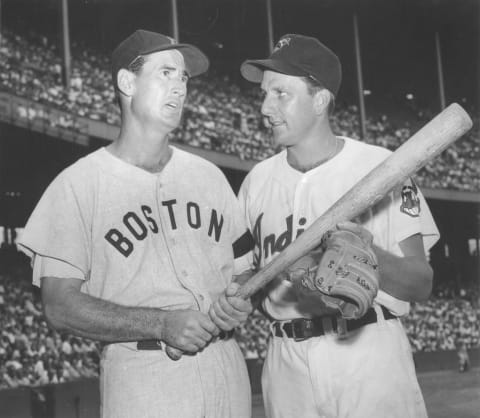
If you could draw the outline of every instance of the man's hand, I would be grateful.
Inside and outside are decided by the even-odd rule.
[[[251,301],[235,296],[241,284],[233,282],[228,286],[223,294],[211,306],[209,312],[210,317],[217,327],[224,331],[229,331],[244,323],[253,309]]]
[[[165,312],[161,326],[161,340],[170,346],[180,349],[185,352],[195,353],[203,349],[209,342],[212,338],[218,335],[219,329],[208,316],[200,311],[186,309],[184,310],[173,310],[169,312]]]

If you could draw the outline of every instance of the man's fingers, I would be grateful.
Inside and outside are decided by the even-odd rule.
[[[231,297],[236,295],[240,287],[240,284],[235,282],[233,282],[229,284],[225,291],[225,295],[228,297]]]
[[[223,294],[218,300],[213,303],[211,307],[215,313],[217,318],[221,319],[222,321],[229,322],[233,319],[235,319],[236,310],[227,302]]]
[[[201,317],[199,319],[199,324],[203,330],[207,332],[212,336],[217,336],[220,331],[213,321],[211,319],[208,314],[201,313]]]
[[[354,230],[358,228],[359,226],[358,224],[350,221],[342,221],[337,224],[337,228],[340,229]]]
[[[219,307],[220,308],[216,310],[220,310],[223,315],[224,318],[226,314],[227,317],[231,317],[231,316],[235,317],[243,313],[241,311],[237,309],[230,303],[232,299],[239,299],[237,298],[228,298],[224,295],[222,295],[214,304],[214,305]]]
[[[246,313],[247,315],[252,312],[253,308],[251,303],[250,300],[246,300],[238,297],[228,297],[227,300],[228,304],[240,315],[244,316]]]
[[[199,327],[199,328],[184,334],[179,339],[179,344],[182,349],[186,351],[194,353],[202,349],[210,342],[213,337],[212,334],[203,329]]]
[[[212,318],[208,318],[208,322],[204,322],[206,323],[202,324],[203,328],[208,334],[210,337],[210,339],[217,336],[219,334],[220,330],[216,324],[210,319]]]
[[[357,235],[363,239],[364,240],[370,243],[373,242],[373,235],[365,228],[363,226],[353,222],[347,221],[343,221],[345,222],[339,222],[336,226],[338,230],[343,230],[351,232]]]
[[[226,320],[219,316],[215,309],[213,305],[212,305],[209,311],[209,314],[212,320],[219,328],[223,330],[228,331],[232,329],[237,325],[232,323],[231,319]]]

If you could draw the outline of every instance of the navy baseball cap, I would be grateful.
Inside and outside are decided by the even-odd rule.
[[[199,75],[207,71],[209,67],[209,61],[206,55],[196,47],[192,45],[184,43],[178,43],[172,38],[162,34],[145,30],[136,30],[135,32],[120,43],[113,52],[111,58],[113,85],[117,87],[116,77],[119,70],[123,68],[127,68],[138,56],[145,55],[160,51],[175,49],[179,50],[184,57],[186,69],[191,77]]]
[[[341,82],[341,64],[339,59],[335,53],[315,38],[297,34],[286,34],[280,38],[269,58],[261,60],[246,60],[241,66],[240,70],[244,78],[252,82],[258,83],[262,81],[264,70],[270,70],[288,75],[308,77],[316,81],[329,90],[336,96]]]

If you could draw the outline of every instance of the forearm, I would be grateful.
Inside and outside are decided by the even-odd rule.
[[[413,256],[398,257],[374,245],[374,250],[378,259],[380,278],[380,289],[389,294],[401,300],[412,302],[424,301],[431,295],[433,272],[430,266],[424,258],[415,255]]]
[[[62,292],[62,299],[57,298],[55,303],[44,293],[44,310],[47,320],[55,329],[95,340],[108,342],[119,341],[129,341],[156,338],[161,339],[162,324],[166,312],[159,309],[151,308],[126,307],[96,298],[73,290],[68,289]]]

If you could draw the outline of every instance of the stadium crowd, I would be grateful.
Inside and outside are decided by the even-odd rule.
[[[8,274],[0,273],[0,389],[24,386],[37,386],[52,383],[59,383],[73,380],[83,377],[98,376],[99,346],[94,342],[68,335],[62,335],[54,331],[49,327],[44,319],[38,295],[32,289],[31,285],[25,278],[25,268]]]
[[[38,289],[32,287],[29,280],[31,273],[25,259],[14,267],[0,272],[0,389],[24,386],[39,386],[51,383],[59,383],[86,377],[98,376],[98,365],[101,348],[101,344],[67,334],[60,334],[49,327],[46,323],[42,312]],[[464,343],[467,348],[480,347],[480,308],[478,304],[478,294],[472,289],[464,289],[457,294],[450,289],[443,289],[427,302],[413,304],[410,314],[403,319],[413,351],[455,350],[458,345]],[[265,356],[269,331],[268,320],[257,310],[235,334],[246,359],[261,362]],[[477,295],[475,300],[471,295]]]
[[[35,34],[17,34],[3,27],[0,48],[0,90],[43,104],[47,108],[54,108],[64,111],[65,115],[52,121],[47,110],[26,107],[18,109],[21,118],[41,119],[50,124],[55,123],[62,127],[76,130],[76,117],[83,117],[113,125],[119,125],[119,113],[110,79],[108,57],[76,44],[72,44],[72,61],[69,87],[65,87],[60,54],[46,37]],[[172,140],[190,145],[235,155],[242,159],[260,160],[275,153],[259,115],[260,99],[257,89],[242,88],[226,78],[211,75],[191,80],[182,127],[173,133]],[[474,129],[462,139],[418,173],[416,180],[422,187],[476,191],[480,191],[480,135],[478,131],[479,122],[476,118]],[[385,115],[367,118],[367,137],[365,141],[394,149],[410,137],[413,132],[427,120],[429,113],[421,111],[414,127],[407,122],[397,127]],[[359,138],[360,127],[357,106],[338,103],[332,122],[337,134]]]
[[[83,117],[113,125],[119,125],[119,113],[111,83],[108,58],[79,45],[72,44],[72,69],[69,86],[65,87],[60,54],[48,39],[37,34],[19,34],[2,27],[0,50],[0,90],[42,104],[44,109],[53,108],[65,112],[65,117],[54,120],[41,108],[19,107],[17,116],[33,120],[41,119],[68,129],[76,130],[75,117]],[[98,343],[58,333],[50,329],[44,319],[38,294],[28,280],[28,267],[0,271],[0,389],[22,386],[36,386],[98,375],[98,360],[101,347]],[[260,160],[274,153],[259,115],[260,99],[258,90],[240,87],[226,78],[210,76],[191,80],[181,129],[174,132],[172,141],[235,155],[242,159]],[[479,307],[475,300],[466,298],[472,294],[471,290],[460,293],[442,290],[425,303],[412,305],[411,313],[403,319],[413,351],[454,350],[460,341],[469,348],[480,346]],[[423,187],[476,191],[480,191],[480,139],[477,119],[474,130],[418,173],[417,180]],[[255,312],[237,333],[237,338],[246,358],[260,361],[264,358],[269,331],[267,321],[259,312]],[[410,137],[415,128],[406,123],[396,127],[385,115],[367,119],[367,141],[393,150]],[[335,133],[358,138],[360,130],[357,106],[338,103],[333,122]]]

